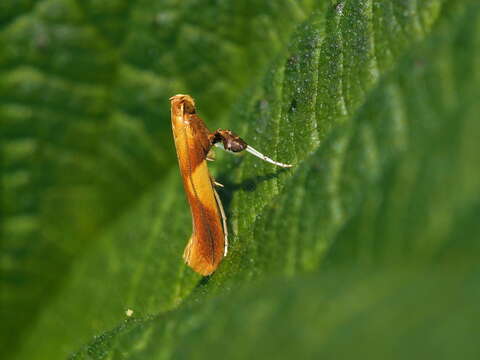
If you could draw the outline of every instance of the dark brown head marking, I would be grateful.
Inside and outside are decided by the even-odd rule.
[[[172,103],[181,104],[183,104],[183,108],[185,113],[190,114],[194,114],[195,112],[195,102],[194,100],[191,96],[182,94],[178,94],[174,96],[173,96],[169,99]]]
[[[218,129],[215,133],[212,140],[212,144],[219,143],[217,142],[222,142],[225,150],[233,152],[239,152],[245,150],[247,147],[247,143],[237,135],[232,132],[233,131],[228,130],[224,130]]]
[[[228,136],[224,136],[223,142],[225,149],[234,152],[239,152],[245,150],[247,146],[246,142],[238,136],[230,131],[228,131],[229,135]]]
[[[184,112],[188,114],[195,114],[196,110],[195,109],[195,105],[192,103],[188,101],[184,101]]]

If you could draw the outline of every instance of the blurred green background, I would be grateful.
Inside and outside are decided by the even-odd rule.
[[[0,88],[1,234],[0,355],[2,359],[148,359],[276,358],[479,359],[480,276],[480,5],[474,0],[355,0],[325,1],[303,0],[183,0],[104,0],[2,0],[0,4]],[[191,232],[191,220],[183,191],[171,135],[168,97],[185,92],[196,98],[198,110],[210,128],[229,127],[256,148],[279,161],[294,163],[296,167],[285,171],[252,157],[219,154],[210,169],[226,188],[219,190],[229,219],[230,251],[213,277],[203,279],[184,265],[181,254]]]

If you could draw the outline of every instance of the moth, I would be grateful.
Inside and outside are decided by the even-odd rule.
[[[208,171],[207,160],[211,160],[209,154],[213,146],[218,146],[229,152],[237,152],[246,151],[274,165],[287,168],[293,166],[275,161],[259,152],[250,146],[242,139],[230,130],[218,129],[214,132],[210,132],[203,121],[196,113],[195,100],[189,95],[178,94],[170,98],[172,130],[181,174],[186,195],[191,211],[193,226],[193,231],[184,251],[183,258],[186,263],[198,273],[205,276],[213,273],[228,251],[228,232],[225,213],[215,186],[222,186],[215,181]]]

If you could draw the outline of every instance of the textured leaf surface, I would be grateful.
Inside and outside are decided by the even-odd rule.
[[[279,51],[298,22],[303,19],[313,6],[309,1],[284,1],[252,7],[252,1],[229,3],[219,6],[208,6],[208,1],[138,1],[115,0],[106,2],[62,0],[23,1],[7,0],[0,5],[1,22],[0,39],[0,102],[2,166],[2,233],[1,350],[15,351],[17,343],[24,343],[55,295],[70,283],[71,266],[96,250],[91,248],[122,219],[157,187],[175,162],[170,126],[168,98],[178,92],[192,93],[204,106],[202,112],[221,122],[236,94],[261,72],[272,54]],[[100,330],[113,326],[124,314],[114,311],[104,317],[116,320],[110,323],[100,319],[77,324],[87,332],[67,331],[55,324],[56,330],[69,338],[43,342],[56,356],[63,343],[67,353]],[[76,316],[81,317],[89,306],[78,302]],[[134,237],[133,245],[140,248],[142,237]],[[146,217],[152,222],[161,214],[154,212]],[[74,321],[53,317],[65,325]],[[42,324],[40,333],[51,339]],[[178,188],[178,201],[185,205]],[[170,234],[180,244],[179,234]],[[125,226],[135,232],[136,224]],[[94,293],[105,284],[98,282]],[[39,352],[38,357],[43,359],[46,354]],[[163,203],[163,194],[156,202]],[[66,310],[70,316],[76,311]]]
[[[105,4],[56,0],[13,9],[1,33],[0,65],[4,70],[0,81],[4,195],[2,200],[4,249],[2,253],[2,335],[11,327],[7,350],[18,358],[58,358],[76,351],[75,358],[241,358],[273,354],[280,358],[368,356],[380,358],[476,356],[474,308],[479,296],[477,259],[479,254],[480,174],[477,168],[479,95],[480,6],[468,3],[374,1],[323,3],[305,20],[315,6],[308,1],[257,6],[254,12],[249,1],[213,6],[192,0],[179,7],[172,2],[112,2]],[[201,113],[211,128],[228,125],[258,149],[281,161],[295,163],[293,170],[279,170],[248,156],[228,158],[219,154],[213,173],[226,186],[221,192],[232,232],[230,253],[211,279],[201,279],[182,264],[181,253],[192,228],[172,151],[166,99],[173,93],[189,91],[196,98]],[[249,88],[230,110],[240,89]]]

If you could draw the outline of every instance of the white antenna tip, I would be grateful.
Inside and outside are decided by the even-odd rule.
[[[274,160],[261,153],[255,149],[248,145],[247,144],[246,151],[259,158],[265,161],[278,166],[286,168],[289,168],[293,166],[292,164],[285,164]]]

